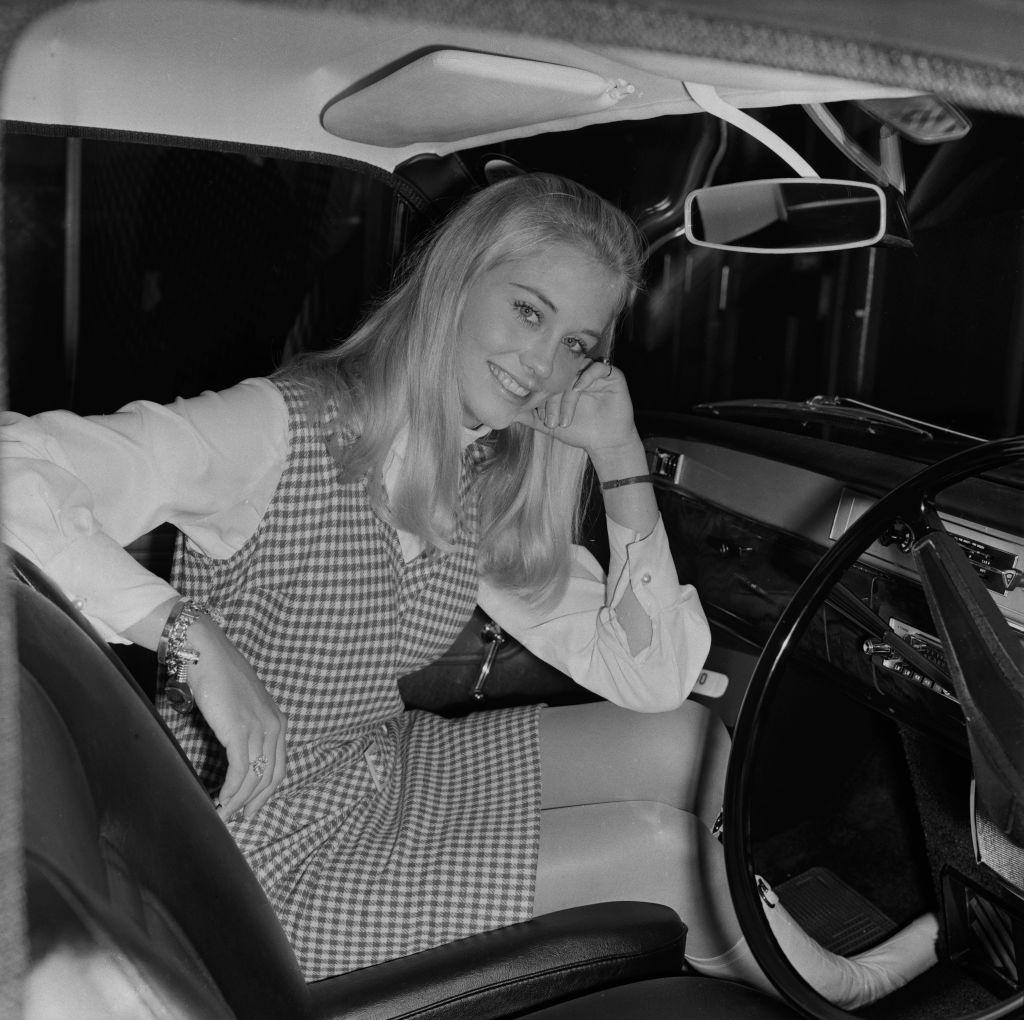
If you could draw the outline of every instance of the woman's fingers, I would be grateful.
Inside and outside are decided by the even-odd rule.
[[[190,638],[199,652],[199,660],[192,668],[190,675],[197,706],[225,750],[228,767],[218,798],[218,811],[227,821],[255,815],[284,779],[286,771],[285,719],[273,699],[248,662],[213,622],[202,616],[190,629]]]
[[[228,821],[237,820],[241,817],[254,818],[284,779],[286,762],[286,747],[283,727],[277,736],[265,735],[261,743],[249,743],[244,751],[227,748],[228,770],[218,798],[218,812]]]
[[[599,381],[611,378],[617,370],[609,362],[602,359],[593,359],[578,373],[571,389],[580,389]]]
[[[540,411],[540,416],[546,428],[551,429],[557,428],[560,423],[562,401],[564,397],[564,393],[558,393],[548,397]]]
[[[243,811],[257,783],[256,776],[249,771],[249,760],[248,741],[236,740],[224,745],[228,761],[228,767],[224,782],[218,794],[219,805],[217,809],[222,818],[228,821],[234,821],[239,811]]]
[[[585,394],[598,395],[606,389],[602,384],[610,380],[617,371],[610,363],[600,360],[593,360],[578,373],[571,387],[560,396],[559,415],[557,421],[558,427],[565,428],[572,424],[579,403]]]
[[[560,402],[559,413],[557,421],[558,427],[563,428],[571,425],[574,417],[579,400],[584,392],[584,388],[576,388],[575,383],[573,387],[564,393]]]
[[[225,745],[228,761],[228,770],[218,798],[220,815],[228,821],[255,817],[285,778],[287,757],[284,722],[280,720],[270,720],[266,729],[255,730],[248,741]]]
[[[599,360],[590,362],[578,372],[572,384],[567,390],[551,395],[544,403],[534,411],[534,424],[540,425],[546,430],[553,430],[566,427],[572,423],[577,406],[584,393],[598,394],[595,385],[609,379],[616,370],[608,363]]]
[[[286,768],[286,741],[284,725],[274,737],[268,734],[264,750],[249,764],[259,781],[245,807],[246,817],[253,817],[267,802],[284,779]]]
[[[580,370],[573,382],[565,391],[552,395],[541,405],[520,415],[517,420],[570,446],[583,448],[592,458],[597,451],[618,447],[636,437],[632,404],[623,372],[604,361],[590,361]]]

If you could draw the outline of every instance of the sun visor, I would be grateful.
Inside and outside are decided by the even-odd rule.
[[[636,84],[622,79],[609,79],[595,72],[571,66],[465,50],[440,49],[425,54],[381,76],[356,84],[326,106],[321,118],[324,129],[339,137],[364,144],[394,148],[425,142],[452,142],[603,111],[641,97]]]

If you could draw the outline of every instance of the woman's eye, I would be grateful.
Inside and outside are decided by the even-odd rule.
[[[587,354],[589,350],[589,346],[586,341],[578,337],[568,336],[563,341],[567,347],[575,353],[581,355]]]
[[[521,320],[531,326],[539,326],[541,319],[541,313],[534,307],[528,303],[520,300],[514,302],[515,310]]]

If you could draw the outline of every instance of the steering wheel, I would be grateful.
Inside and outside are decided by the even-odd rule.
[[[764,914],[756,886],[751,834],[751,802],[768,699],[808,624],[827,602],[860,621],[894,645],[896,653],[926,676],[934,676],[935,665],[888,629],[887,624],[838,583],[844,573],[874,541],[896,542],[901,550],[913,555],[968,725],[971,756],[980,790],[981,776],[1002,769],[985,805],[988,811],[1024,815],[1024,777],[1020,752],[1006,760],[1005,748],[993,746],[987,713],[1009,711],[1018,713],[998,726],[1005,733],[1009,724],[1021,725],[1024,700],[1020,694],[1021,646],[955,539],[946,531],[934,507],[936,493],[973,475],[1000,468],[1024,457],[1024,436],[982,443],[916,473],[868,509],[814,567],[779,618],[760,655],[739,712],[727,774],[724,806],[725,856],[730,891],[741,928],[757,961],[778,991],[806,1015],[827,1020],[853,1015],[830,1004],[802,980],[776,943]],[[993,1020],[1021,1007],[1024,992],[970,1018]],[[985,664],[985,688],[969,682],[980,664]],[[991,669],[1004,670],[994,683],[996,704],[990,703]],[[1006,793],[1009,803],[1000,803],[999,789]],[[983,725],[971,718],[981,712]]]

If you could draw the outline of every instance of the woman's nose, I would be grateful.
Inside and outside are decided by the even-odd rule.
[[[520,362],[528,369],[535,379],[544,380],[550,377],[553,372],[558,351],[558,346],[556,342],[550,339],[541,338],[520,353]]]

